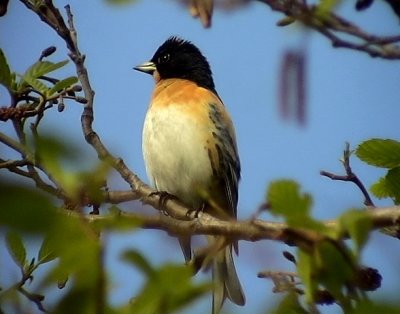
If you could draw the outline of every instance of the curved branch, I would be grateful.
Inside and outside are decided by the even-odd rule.
[[[328,39],[335,48],[345,48],[362,52],[368,54],[372,57],[377,57],[385,59],[400,59],[400,35],[390,36],[380,36],[368,33],[348,20],[330,11],[322,12],[316,4],[309,4],[304,0],[256,0],[267,5],[273,10],[284,14],[288,17],[277,23],[280,26],[285,26],[290,24],[295,21],[298,21],[307,27],[319,33]],[[234,1],[224,0],[178,0],[188,7],[190,14],[195,17],[199,17],[204,27],[210,27],[211,23],[214,4],[222,9],[229,10],[243,4],[248,4],[250,0],[238,0]],[[398,14],[396,10],[394,8],[395,13]]]
[[[307,5],[304,1],[298,0],[286,0],[282,1],[270,0],[257,0],[268,5],[273,10],[281,12],[295,20],[299,21],[306,26],[320,33],[330,40],[333,47],[338,47],[351,49],[367,53],[372,57],[379,57],[385,59],[400,59],[400,48],[398,44],[400,41],[400,35],[392,36],[379,36],[368,33],[349,21],[334,13],[330,12],[319,13],[318,8],[314,5]]]

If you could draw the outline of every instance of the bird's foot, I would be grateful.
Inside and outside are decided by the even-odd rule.
[[[167,211],[166,210],[166,202],[169,200],[176,200],[178,199],[176,196],[169,193],[165,191],[154,191],[149,194],[150,198],[152,196],[158,196],[159,198],[159,206],[165,215],[169,215]]]
[[[205,206],[203,204],[202,206],[196,209],[191,209],[187,211],[186,216],[188,217],[192,216],[193,213],[194,218],[198,218],[199,213],[203,211]]]

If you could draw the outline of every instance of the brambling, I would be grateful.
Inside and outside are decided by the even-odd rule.
[[[144,123],[142,142],[143,155],[149,179],[157,190],[176,196],[187,206],[193,209],[201,209],[220,219],[236,219],[238,198],[238,182],[240,178],[240,165],[233,122],[216,91],[209,63],[197,47],[190,42],[176,37],[170,37],[157,50],[151,60],[136,67],[133,69],[153,75],[156,83]],[[213,278],[213,313],[218,313],[226,297],[238,305],[245,305],[245,298],[235,268],[232,256],[232,245],[237,250],[237,243],[223,246],[212,258]],[[191,260],[191,249],[190,238],[179,238],[186,261]],[[215,244],[224,237],[209,236],[208,240]]]

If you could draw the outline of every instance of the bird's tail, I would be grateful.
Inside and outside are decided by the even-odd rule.
[[[217,253],[215,258],[213,260],[213,266],[212,270],[214,290],[213,291],[213,298],[212,313],[215,314],[219,313],[225,299],[228,298],[234,303],[241,306],[245,304],[245,297],[239,280],[236,272],[235,267],[232,256],[232,245],[228,245]]]

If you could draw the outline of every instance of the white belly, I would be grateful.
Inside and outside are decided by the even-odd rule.
[[[176,196],[189,206],[196,208],[200,207],[202,202],[200,195],[203,192],[210,189],[212,174],[211,164],[209,158],[206,140],[210,130],[204,128],[188,115],[183,114],[175,106],[170,106],[153,110],[149,110],[146,116],[143,130],[142,147],[147,174],[153,185],[160,191],[165,191]]]

